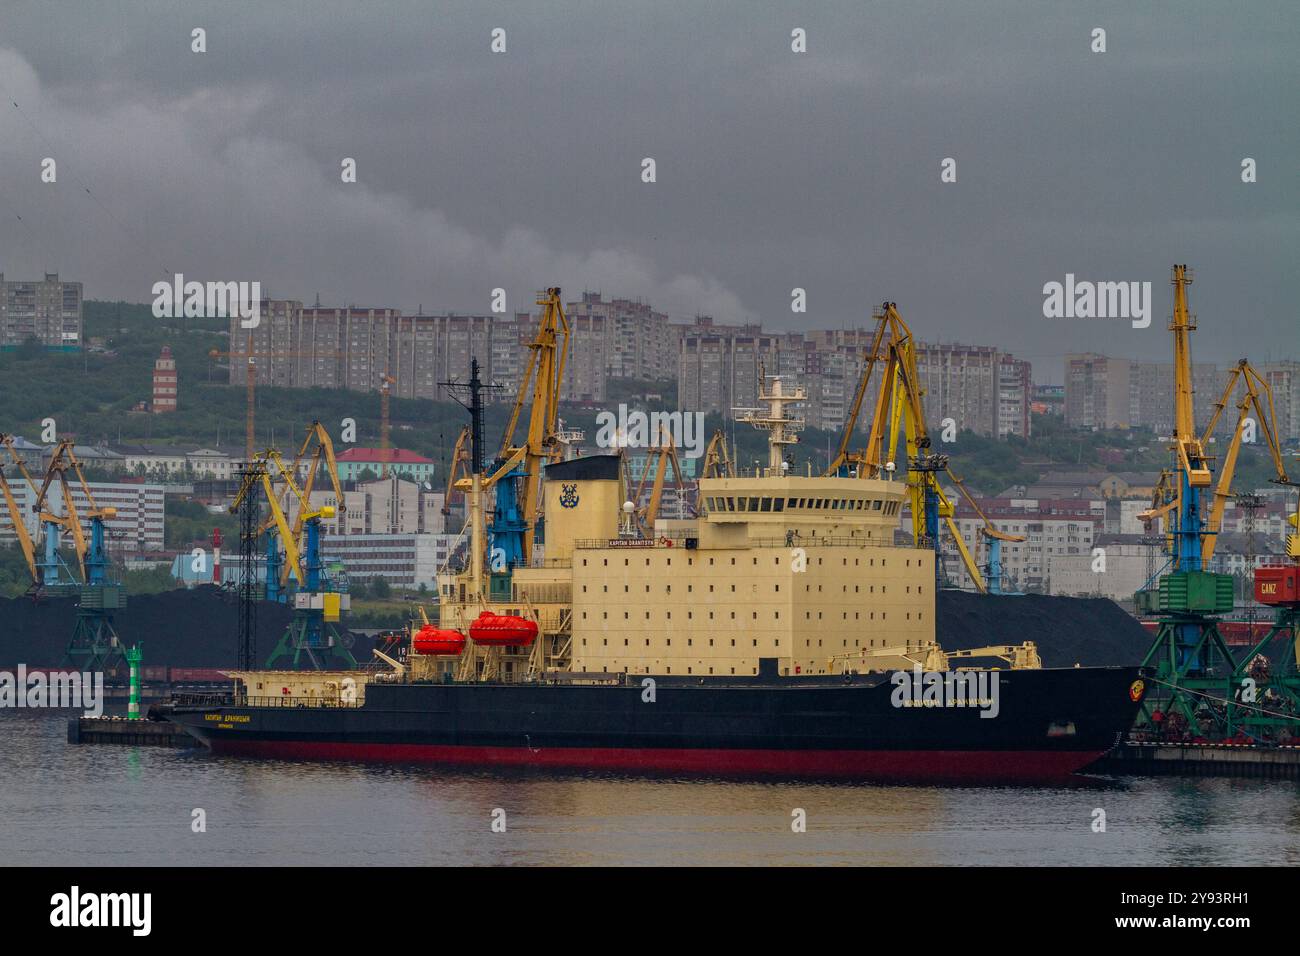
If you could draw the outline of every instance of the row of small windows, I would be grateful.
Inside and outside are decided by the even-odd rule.
[[[778,649],[781,645],[780,639],[774,639],[771,646]],[[686,647],[693,647],[693,639],[687,638],[686,643]],[[647,647],[651,647],[651,639],[645,638],[643,644]],[[609,646],[609,638],[602,638],[602,646]],[[630,645],[628,638],[623,638],[623,647],[629,647]],[[715,646],[715,640],[709,637],[708,642],[709,647]],[[672,646],[672,638],[667,638],[664,646]],[[737,647],[736,639],[732,638],[730,642],[730,647]],[[758,647],[759,643],[757,639],[752,639],[752,647]],[[583,647],[587,646],[588,640],[584,637],[581,642]]]
[[[664,620],[672,621],[672,612],[667,610],[664,614]],[[707,620],[715,620],[715,613],[711,610],[707,612]],[[854,611],[854,620],[862,620],[861,612]],[[869,620],[876,620],[876,611],[869,611]],[[780,620],[780,611],[773,611],[773,620]],[[915,621],[923,620],[923,612],[917,611]],[[644,611],[644,617],[647,621],[651,620],[651,611]],[[882,610],[880,614],[880,620],[887,620],[887,612]],[[757,611],[752,611],[752,620],[758,621],[759,616]],[[729,611],[731,621],[736,619],[736,610]],[[687,611],[686,620],[693,620],[693,611]],[[623,611],[624,620],[630,621],[630,612]],[[584,610],[580,613],[583,620],[588,619],[588,612]],[[609,620],[609,612],[602,612],[602,620]],[[910,611],[905,613],[908,621],[914,620]],[[842,620],[848,620],[848,612],[844,611],[842,615]],[[806,620],[811,620],[811,610],[805,613]],[[823,620],[823,612],[819,611],[816,619]]]
[[[792,498],[708,496],[705,500],[707,510],[721,512],[782,512],[788,510],[838,511],[873,511],[891,515],[896,514],[900,503],[896,501],[886,502],[880,499],[834,498]]]
[[[665,593],[672,594],[672,585],[664,585]],[[923,594],[923,586],[918,584],[916,588],[916,593]],[[882,594],[887,593],[887,585],[881,584],[880,589]],[[780,584],[773,585],[774,593],[780,593]],[[646,594],[651,593],[651,585],[646,584],[644,588]],[[854,593],[861,593],[860,585],[854,584]],[[686,589],[688,593],[693,593],[693,585],[687,584]],[[907,593],[912,593],[912,584],[904,586]],[[602,593],[608,593],[609,585],[602,585]],[[869,585],[869,593],[875,594],[875,585]],[[630,593],[630,586],[625,584],[623,588],[625,593]],[[805,592],[811,592],[811,584],[805,584]],[[709,593],[713,593],[715,589],[714,584],[708,586]],[[588,587],[585,583],[582,587],[582,593],[587,593]],[[733,594],[736,590],[736,585],[731,583],[730,589]],[[823,591],[823,585],[817,584],[819,594]],[[847,593],[847,584],[842,586],[842,593]]]
[[[772,562],[778,566],[781,562],[781,556],[776,556]],[[644,558],[645,567],[651,567],[651,558]],[[887,566],[887,559],[882,557],[880,563],[882,568]],[[605,557],[602,561],[602,566],[609,566],[609,559]],[[708,560],[709,566],[713,566],[716,560],[711,556]],[[624,558],[623,563],[625,567],[630,566],[630,559]],[[665,562],[666,566],[672,566],[672,558],[667,558]],[[730,557],[730,565],[736,565],[736,557]],[[687,558],[687,566],[693,566],[693,558]],[[842,566],[848,566],[848,558],[842,558]],[[757,566],[759,559],[755,556],[752,560],[753,565]],[[588,559],[582,558],[582,566],[588,566]],[[870,566],[875,566],[875,557],[869,559]],[[859,566],[859,559],[854,557],[854,566]],[[818,566],[823,564],[823,559],[819,557],[817,561]],[[905,559],[906,566],[911,566],[911,559]],[[921,567],[921,561],[918,557],[916,566]]]

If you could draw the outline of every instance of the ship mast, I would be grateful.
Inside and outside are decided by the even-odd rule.
[[[770,390],[766,390],[766,375],[757,398],[768,406],[765,415],[761,409],[737,409],[737,421],[749,423],[758,429],[768,431],[769,457],[767,477],[781,477],[784,473],[785,457],[784,446],[797,444],[799,440],[797,434],[805,427],[805,419],[787,416],[785,407],[806,401],[806,391],[800,386],[795,386],[791,392],[784,391],[782,376],[772,376]]]
[[[486,553],[486,518],[483,504],[484,482],[483,439],[483,389],[501,387],[483,384],[480,375],[480,365],[474,356],[471,360],[471,377],[468,383],[453,381],[439,383],[460,404],[470,412],[471,419],[470,434],[471,442],[469,470],[469,513],[471,538],[468,558],[471,590],[475,599],[481,599],[484,593],[484,564]],[[469,402],[465,401],[458,395],[459,391],[469,391]]]

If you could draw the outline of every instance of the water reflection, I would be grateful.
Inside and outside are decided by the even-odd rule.
[[[0,715],[0,774],[0,847],[24,847],[22,862],[47,864],[186,865],[340,864],[865,865],[1129,865],[1134,862],[1209,865],[1300,862],[1300,788],[1286,781],[1080,778],[1065,787],[914,787],[843,783],[695,779],[515,770],[498,771],[228,759],[164,748],[67,745],[63,714],[10,711]],[[192,810],[201,806],[207,815],[207,833],[191,832]],[[792,811],[806,813],[806,832],[792,832]],[[493,811],[505,811],[506,833],[492,832]],[[1092,831],[1097,808],[1106,812],[1106,832]]]

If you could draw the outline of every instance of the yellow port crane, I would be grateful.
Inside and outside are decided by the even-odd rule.
[[[309,503],[319,471],[323,468],[327,475],[335,497],[336,507],[340,512],[345,506],[344,495],[338,475],[338,466],[332,441],[322,422],[314,421],[307,427],[307,434],[287,472],[295,482],[302,482],[298,488],[292,488],[286,483],[282,493],[286,497],[292,492],[300,502],[290,531],[300,553],[305,549],[305,524],[313,515],[310,510]],[[291,565],[287,564],[281,569],[281,587],[287,586]],[[265,531],[269,525],[268,521],[260,531]],[[332,517],[318,512],[317,516]],[[283,476],[284,472],[282,464],[279,469]]]
[[[470,425],[464,425],[461,430],[455,442],[449,465],[447,486],[442,509],[442,515],[449,515],[451,511],[452,492],[458,489],[458,483],[462,478],[467,483],[470,479],[471,471],[470,452],[472,431]]]
[[[103,522],[116,516],[116,508],[100,507],[96,502],[73,450],[73,442],[67,438],[57,444],[42,483],[38,490],[35,505],[40,520],[47,528],[58,527],[71,534],[82,581],[88,584],[102,584],[106,557],[103,553]],[[95,541],[87,542],[81,516],[75,504],[72,486],[67,477],[69,470],[73,473],[77,485],[88,506],[84,517],[92,522]],[[56,481],[59,485],[64,508],[63,515],[56,515],[47,508],[50,488]]]
[[[649,447],[645,466],[631,500],[638,503],[642,500],[648,480],[651,486],[649,498],[645,506],[637,506],[634,513],[638,525],[643,535],[651,535],[661,505],[667,472],[671,466],[677,492],[680,497],[685,487],[685,483],[674,443],[668,429],[661,429],[659,444]],[[649,479],[653,468],[653,480]]]
[[[35,546],[15,497],[4,473],[4,463],[0,461],[0,494],[4,498],[5,507],[32,579],[32,588],[39,588],[42,584],[36,559]],[[36,485],[22,459],[15,450],[13,436],[6,434],[0,434],[0,445],[6,449],[14,465],[27,483],[32,492],[36,493]]]
[[[871,344],[865,352],[863,367],[836,451],[829,463],[825,476],[855,474],[861,477],[869,477],[868,472],[879,465],[879,435],[869,439],[866,452],[856,453],[850,450],[873,372],[878,362],[890,358],[892,353],[882,354],[881,349],[885,342],[885,335],[890,329],[889,318],[883,312],[877,316],[877,325]],[[892,382],[892,369],[887,369],[885,374]],[[877,456],[871,457],[874,449]],[[876,420],[873,414],[873,426]]]
[[[907,482],[914,544],[937,549],[941,522],[949,529],[959,555],[976,589],[986,594],[987,585],[956,524],[954,506],[941,487],[939,476],[946,473],[964,493],[964,487],[948,469],[948,456],[932,453],[922,400],[924,392],[919,379],[915,339],[893,302],[884,302],[876,314],[878,324],[870,359],[873,363],[884,345],[884,368],[865,452],[858,458],[858,477],[878,478],[893,471],[897,459],[900,432],[903,437],[907,459]],[[987,528],[996,533],[990,540],[1005,540],[978,508]],[[864,382],[870,370],[864,370]]]
[[[265,495],[270,515],[257,529],[257,537],[274,527],[285,551],[285,568],[281,577],[286,580],[291,575],[301,588],[307,581],[307,570],[303,562],[303,550],[299,548],[299,540],[281,504],[276,489],[276,481],[283,481],[287,489],[298,501],[298,518],[294,524],[299,525],[313,518],[333,518],[335,511],[328,505],[315,511],[311,511],[311,503],[292,475],[289,467],[276,449],[266,449],[252,460],[263,467],[248,470],[230,507],[230,514],[239,514],[239,507],[246,497],[255,494],[259,484]],[[273,477],[269,465],[274,467],[277,477]]]
[[[701,478],[735,478],[735,465],[730,455],[723,430],[717,429],[707,445],[702,461]]]
[[[494,537],[508,533],[518,533],[517,548],[519,562],[525,567],[531,563],[534,530],[541,513],[541,483],[544,465],[560,460],[564,448],[557,437],[559,399],[570,338],[570,327],[563,310],[560,287],[553,287],[540,294],[535,303],[543,308],[537,334],[529,346],[529,357],[503,438],[496,470],[480,482],[480,492],[491,489],[513,473],[519,482],[513,505],[521,527],[505,528],[497,518],[493,526]],[[514,444],[515,434],[523,408],[531,400],[526,437],[519,445]],[[472,479],[467,477],[455,481],[456,490],[471,490]]]
[[[1242,358],[1231,371],[1226,385],[1200,441],[1203,448],[1208,444],[1220,417],[1239,382],[1244,386],[1242,398],[1238,404],[1238,416],[1227,450],[1219,467],[1219,477],[1209,509],[1202,544],[1202,565],[1207,567],[1214,554],[1227,501],[1232,497],[1231,487],[1249,413],[1253,409],[1256,414],[1256,427],[1263,432],[1276,474],[1273,482],[1283,485],[1292,484],[1286,472],[1278,439],[1272,392],[1268,383],[1250,364],[1246,358]]]
[[[1001,579],[1002,575],[1001,546],[1002,542],[1021,543],[1027,540],[1024,535],[1014,534],[999,530],[985,513],[961,480],[949,468],[944,472],[983,523],[978,532],[985,541],[988,560],[989,579],[987,583],[979,576],[972,574],[972,579],[977,589],[984,593],[1002,593]],[[958,549],[969,571],[973,563],[966,551],[964,542],[954,524],[950,522]]]

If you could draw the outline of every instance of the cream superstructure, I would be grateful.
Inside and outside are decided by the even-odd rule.
[[[441,625],[464,632],[483,609],[537,619],[543,636],[534,648],[487,652],[470,644],[463,659],[414,659],[415,677],[442,673],[518,680],[561,669],[588,674],[756,675],[760,658],[776,658],[781,674],[812,674],[899,666],[899,657],[853,658],[873,648],[922,648],[934,642],[934,551],[894,544],[894,532],[907,490],[903,481],[789,475],[784,447],[795,442],[798,421],[785,415],[785,406],[802,398],[802,393],[782,393],[780,378],[773,380],[764,414],[749,413],[744,420],[769,431],[769,466],[748,477],[700,479],[696,519],[657,522],[654,537],[634,536],[623,516],[624,490],[618,456],[602,454],[548,466],[544,500],[546,557],[532,567],[483,576],[479,595],[471,571],[440,575]]]

